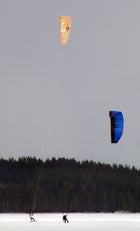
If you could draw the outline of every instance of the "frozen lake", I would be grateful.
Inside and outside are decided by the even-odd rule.
[[[63,214],[57,213],[47,213],[41,214],[37,213],[33,215],[36,220],[36,222],[30,222],[28,214],[0,214],[0,230],[3,231],[57,231],[71,231],[69,230],[76,231],[131,231],[140,231],[140,213],[133,214],[129,213],[112,213],[114,214],[108,213],[107,214],[101,213],[68,213],[68,215],[69,223],[67,224],[63,223],[62,218]]]

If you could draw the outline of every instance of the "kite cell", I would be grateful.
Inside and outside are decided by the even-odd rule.
[[[116,111],[110,111],[109,113],[111,125],[111,143],[117,143],[120,139],[123,133],[123,129],[124,121],[122,112]]]
[[[60,35],[61,43],[62,45],[66,45],[68,40],[71,28],[71,21],[72,21],[71,17],[67,16],[60,16],[59,21],[60,19]]]

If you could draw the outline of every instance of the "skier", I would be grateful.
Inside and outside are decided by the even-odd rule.
[[[34,214],[30,213],[29,214],[30,220],[31,222],[35,222],[35,220],[33,216],[32,215]]]
[[[67,215],[63,215],[63,222],[65,223],[69,223],[68,218],[67,220]]]

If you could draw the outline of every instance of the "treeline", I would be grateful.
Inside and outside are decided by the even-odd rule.
[[[68,159],[62,158],[56,159],[54,158],[43,161],[39,159],[28,157],[23,157],[16,160],[12,158],[8,160],[0,159],[0,212],[79,212],[111,212],[120,211],[140,212],[140,170],[133,167],[118,165],[112,165],[90,161],[84,161],[80,162],[73,159]]]

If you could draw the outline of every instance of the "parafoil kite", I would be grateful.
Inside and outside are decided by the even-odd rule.
[[[124,120],[122,112],[118,111],[110,111],[109,113],[111,125],[111,143],[117,143],[120,139],[123,133]]]
[[[68,16],[61,16],[59,17],[60,23],[60,35],[61,43],[62,45],[66,45],[66,44],[68,40],[71,28],[71,26],[72,18]]]

